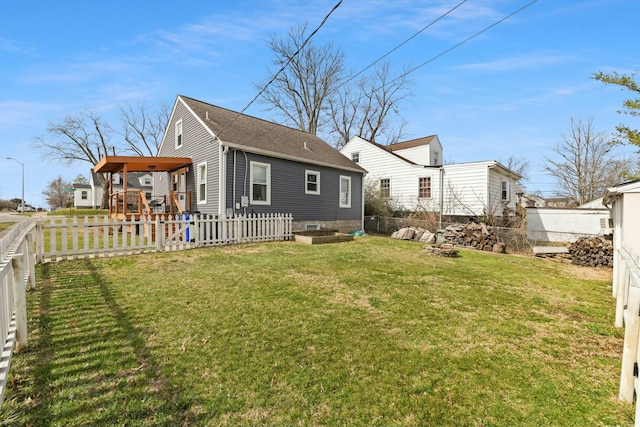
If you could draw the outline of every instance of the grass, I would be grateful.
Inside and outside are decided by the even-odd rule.
[[[370,236],[347,243],[328,245],[304,245],[293,243],[253,244],[116,258],[69,261],[38,266],[38,290],[29,295],[30,349],[14,356],[2,417],[8,425],[90,425],[121,424],[147,426],[200,425],[558,425],[632,425],[634,407],[617,402],[623,331],[613,326],[614,308],[610,285],[610,271],[579,268],[540,259],[467,251],[455,260],[424,255],[419,244]]]

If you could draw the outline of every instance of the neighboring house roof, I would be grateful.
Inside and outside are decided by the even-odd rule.
[[[397,150],[402,150],[430,144],[436,137],[436,135],[427,136],[411,140],[387,145],[385,146],[380,146],[384,149],[390,152]]]
[[[605,207],[603,204],[603,197],[600,197],[584,204],[578,206],[578,208],[583,209],[604,209]]]
[[[606,189],[605,194],[603,198],[603,204],[608,207],[612,205],[613,202],[623,194],[629,192],[640,192],[640,180],[636,180],[624,183],[623,183],[610,187]]]
[[[184,96],[179,94],[179,98],[222,145],[272,157],[332,167],[362,173],[367,173],[364,169],[343,155],[324,141],[315,135],[261,119],[233,111]]]
[[[88,184],[74,183],[73,186],[74,188],[81,189],[89,189],[91,188],[90,184]]]

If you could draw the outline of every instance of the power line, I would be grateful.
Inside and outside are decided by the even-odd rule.
[[[492,24],[477,32],[451,47],[436,55],[419,65],[407,71],[396,78],[390,81],[389,83],[393,83],[398,80],[402,79],[408,75],[428,64],[443,56],[464,44],[471,40],[496,26],[510,18],[538,1],[539,0],[532,0],[532,1],[506,16]],[[379,90],[382,87],[379,87],[373,90]]]
[[[320,29],[324,25],[328,19],[338,8],[342,3],[343,0],[339,0],[338,2],[324,18],[318,26],[304,41],[298,49],[277,72],[268,83],[266,83],[256,96],[239,112],[230,123],[224,126],[218,134],[218,138],[222,134],[225,129],[229,126],[253,104],[286,68],[302,50],[310,40]]]
[[[343,86],[368,69],[410,41],[445,17],[449,15],[459,7],[469,0],[462,0],[462,1],[437,18],[405,40],[401,43],[396,46],[374,61],[358,72],[341,82],[339,87]]]

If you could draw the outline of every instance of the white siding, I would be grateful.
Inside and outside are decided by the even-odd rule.
[[[487,164],[483,163],[466,163],[460,164],[444,165],[444,197],[443,204],[444,208],[443,215],[460,215],[473,216],[482,215],[487,203],[487,194],[488,184],[487,179],[488,173]]]
[[[640,255],[640,222],[638,219],[638,214],[640,211],[640,192],[635,192],[628,192],[623,195],[624,205],[623,203],[624,209],[622,211],[622,241],[628,246],[635,250]]]
[[[351,160],[353,153],[360,153],[359,165],[369,172],[365,179],[366,185],[373,183],[378,183],[380,179],[389,179],[391,196],[398,208],[402,207],[409,210],[415,210],[421,207],[433,210],[438,210],[439,190],[439,168],[428,168],[418,165],[413,165],[398,157],[358,137],[353,137],[340,151]],[[418,199],[418,183],[420,177],[431,177],[431,199]]]
[[[541,240],[553,242],[572,242],[585,235],[596,235],[606,233],[608,228],[602,228],[602,219],[607,226],[610,217],[610,213],[608,209],[548,208],[527,208],[526,212],[527,224],[527,235],[529,239],[536,240]]]
[[[435,137],[427,144],[401,150],[394,150],[394,153],[399,155],[410,161],[419,165],[435,166],[442,164],[442,153],[443,151],[442,146],[437,136],[433,136]]]

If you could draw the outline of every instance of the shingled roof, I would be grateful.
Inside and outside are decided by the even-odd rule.
[[[365,170],[315,135],[271,122],[233,111],[181,95],[177,96],[200,120],[217,138],[223,146],[234,148],[278,158],[333,167],[362,173],[366,173]]]
[[[432,140],[437,136],[435,135],[428,136],[419,138],[411,140],[387,145],[382,147],[386,150],[392,152],[398,150],[413,148],[424,145],[429,145]]]

